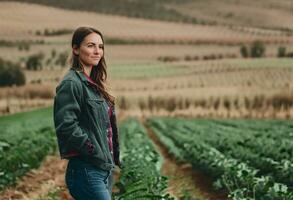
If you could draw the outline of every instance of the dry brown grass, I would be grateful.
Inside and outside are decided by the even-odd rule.
[[[69,68],[67,67],[68,68],[60,69],[45,69],[37,71],[33,71],[25,70],[26,82],[31,85],[39,85],[37,84],[31,84],[34,83],[40,83],[43,85],[57,85],[57,84],[60,80],[60,79],[66,72]],[[52,88],[52,87],[53,86],[49,87]]]
[[[236,54],[240,56],[239,46],[230,46],[208,45],[166,45],[162,44],[152,45],[116,45],[106,44],[105,48],[106,59],[110,69],[111,64],[153,62],[157,60],[159,56],[167,56],[184,57],[187,55],[196,55],[200,56],[208,54]],[[53,49],[58,53],[66,51],[70,52],[69,42],[66,44],[54,44],[32,45],[29,51],[20,51],[15,47],[1,47],[0,50],[1,58],[4,58],[13,62],[18,62],[22,63],[23,67],[25,66],[25,60],[31,55],[42,53],[45,55],[43,66],[47,70],[44,70],[49,77],[53,73],[59,74],[59,72],[54,72],[49,68],[55,68],[60,69],[60,66],[56,66],[53,61],[50,65],[46,65],[46,60],[51,58],[51,53]],[[36,79],[36,76],[39,76],[39,72],[36,73],[32,72],[27,72],[28,82],[30,82],[31,78]],[[277,52],[276,46],[270,45],[267,46],[268,52],[272,54]],[[290,46],[285,47],[290,51]]]
[[[54,86],[50,85],[34,84],[26,84],[28,85],[17,87],[9,87],[1,88],[0,91],[0,99],[18,98],[29,99],[38,99],[36,98],[43,99],[52,99],[52,98],[54,95]]]
[[[58,51],[70,50],[70,35],[54,37],[35,36],[34,32],[45,28],[60,29],[73,29],[80,25],[91,25],[100,29],[108,37],[144,40],[166,40],[204,42],[212,45],[106,45],[106,57],[110,68],[112,64],[126,63],[140,63],[155,62],[159,56],[173,56],[183,58],[187,56],[201,56],[209,54],[233,54],[239,56],[239,46],[221,46],[216,44],[222,44],[246,42],[250,42],[256,39],[261,39],[272,44],[267,46],[267,56],[274,56],[278,46],[272,43],[280,41],[286,44],[286,48],[293,40],[293,36],[288,37],[277,35],[255,34],[248,31],[233,30],[224,26],[189,25],[123,17],[93,13],[72,11],[30,4],[10,2],[1,2],[0,25],[1,25],[0,36],[4,39],[43,39],[53,43],[42,45],[33,45],[29,52],[19,51],[15,48],[0,48],[2,55],[10,60],[16,61],[21,58],[25,58],[31,54],[42,52],[48,57],[53,48]],[[188,62],[182,61],[173,63],[169,65],[184,65],[189,73],[184,75],[180,74],[171,77],[131,80],[114,79],[109,73],[109,80],[113,93],[118,99],[123,96],[130,100],[130,104],[138,108],[139,99],[147,100],[149,96],[156,98],[164,97],[166,101],[174,96],[190,99],[194,102],[206,102],[206,104],[212,104],[210,99],[220,99],[237,97],[241,100],[245,97],[253,98],[259,95],[264,95],[268,98],[283,91],[291,91],[293,87],[293,68],[288,66],[280,68],[276,66],[267,68],[242,66],[234,67],[228,59],[227,63],[216,61],[192,61]],[[51,69],[47,65],[45,70],[36,72],[25,71],[28,85],[23,87],[9,89],[5,88],[0,90],[0,98],[5,100],[11,98],[28,99],[52,99],[55,87],[68,68],[61,70]],[[177,112],[206,113],[210,108],[201,109],[197,106],[191,106],[187,109],[181,109]],[[219,108],[217,112],[221,113],[223,109]],[[33,85],[31,82],[42,83]],[[8,109],[6,104],[3,109]],[[245,117],[248,114],[240,114]],[[226,114],[219,114],[220,117]]]
[[[235,54],[240,55],[239,47],[235,46],[220,46],[215,44],[213,45],[107,45],[107,56],[109,64],[116,63],[133,63],[148,62],[152,62],[156,60],[160,57],[168,56],[173,57],[179,57],[183,58],[187,55],[196,55],[201,56],[212,53],[215,54]],[[275,47],[269,46],[268,48],[270,52],[276,52]]]
[[[159,78],[137,79],[122,80],[118,78],[114,79],[110,77],[110,89],[120,102],[120,109],[141,113],[141,111],[149,113],[148,102],[150,96],[158,101],[153,112],[181,113],[199,116],[234,117],[291,117],[290,111],[292,107],[290,103],[291,93],[293,89],[293,67],[289,67],[291,60],[279,60],[276,62],[270,59],[264,61],[273,66],[253,66],[244,60],[240,60],[233,64],[232,60],[210,61],[199,61],[170,63],[170,66],[179,64],[184,65],[189,73],[181,74]],[[5,100],[11,98],[26,99],[28,103],[32,99],[51,99],[54,95],[54,90],[58,81],[54,81],[49,84],[31,84],[17,88],[3,88],[0,92],[0,98]],[[63,71],[43,71],[29,72],[30,76],[37,79],[41,77],[47,79],[48,83],[54,77],[61,78],[68,68]],[[250,102],[258,101],[261,96],[261,106],[250,107],[245,104],[246,98]],[[186,108],[180,101],[180,99],[188,99],[190,106]],[[286,61],[285,65],[276,66],[269,62],[281,63],[281,61]],[[8,104],[3,104],[2,108],[3,112],[9,107]],[[125,97],[125,105],[121,106],[121,101]],[[285,113],[283,116],[275,113]]]
[[[191,41],[198,42],[219,43],[224,44],[231,43],[250,42],[256,39],[264,40],[268,42],[293,42],[293,37],[257,35],[230,29],[226,27],[218,26],[192,25],[151,20],[129,18],[125,17],[85,12],[72,11],[49,7],[31,4],[11,2],[0,2],[1,9],[0,18],[1,29],[0,34],[2,39],[20,40],[21,39],[41,39],[45,37],[33,35],[38,30],[44,30],[45,28],[58,29],[74,29],[78,26],[83,25],[90,25],[99,28],[107,37],[112,37],[125,39],[162,40]],[[47,38],[48,41],[68,41],[69,36],[55,37]]]
[[[271,96],[262,95],[250,96],[236,96],[215,97],[191,99],[187,98],[179,98],[175,96],[169,98],[163,97],[154,97],[150,96],[146,99],[140,99],[136,102],[129,98],[121,97],[118,103],[119,111],[123,113],[123,115],[140,116],[150,116],[154,115],[163,116],[176,116],[193,117],[216,118],[268,118],[293,119],[293,90],[290,95],[286,92],[282,93],[278,93]],[[123,102],[120,100],[123,99]]]
[[[6,99],[1,99],[0,102],[0,115],[4,115],[22,112],[29,111],[35,109],[51,106],[53,105],[53,100],[51,99],[39,99],[41,98],[36,99],[32,99],[12,98],[8,98]]]
[[[291,9],[293,5],[292,1],[286,0],[260,0],[256,1],[252,0],[240,1],[233,1],[223,0],[219,1],[213,0],[207,0],[203,1],[194,1],[187,4],[169,6],[178,11],[201,19],[205,19],[222,23],[234,24],[248,27],[253,26],[260,27],[258,26],[275,27],[285,27],[292,28],[292,22],[293,22]],[[264,31],[265,34],[275,34],[271,31]]]
[[[111,80],[113,94],[117,96],[120,109],[131,115],[149,115],[153,114],[164,115],[180,115],[204,117],[246,118],[246,117],[269,118],[292,118],[293,68],[291,67],[266,67],[248,66],[236,67],[231,64],[226,65],[217,61],[199,61],[189,63],[189,74],[154,79],[134,80]],[[188,101],[189,106],[186,106],[186,101]]]
[[[51,106],[52,104],[55,91],[55,89],[54,85],[30,84],[27,85],[18,87],[9,87],[1,88],[0,91],[0,115],[10,114],[18,112],[22,112],[38,108],[43,107]]]
[[[206,63],[206,65],[196,65],[190,66],[190,71],[189,75],[179,75],[177,76],[154,79],[138,80],[114,80],[111,82],[113,90],[116,95],[122,95],[132,97],[136,96],[145,98],[149,95],[158,96],[172,96],[175,94],[179,96],[190,97],[229,96],[241,94],[244,95],[254,95],[262,93],[269,94],[279,92],[280,90],[293,88],[292,82],[293,80],[293,68],[272,68],[242,67],[244,68],[221,65],[217,65],[215,61],[213,66]]]

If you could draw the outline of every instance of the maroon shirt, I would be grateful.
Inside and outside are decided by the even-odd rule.
[[[110,123],[109,122],[109,127],[107,127],[107,139],[110,152],[112,156],[112,158],[114,157],[113,154],[113,149],[112,136],[113,136],[112,132],[112,128]],[[95,85],[97,84],[85,73],[84,74],[89,82]],[[111,105],[110,107],[107,101],[108,107],[108,113],[109,119],[110,119],[112,112]]]
[[[109,148],[112,156],[114,158],[113,154],[113,150],[112,135],[113,137],[111,123],[109,123],[109,127],[107,129],[107,136]],[[112,114],[112,110],[111,106],[108,105],[108,114],[110,120]]]

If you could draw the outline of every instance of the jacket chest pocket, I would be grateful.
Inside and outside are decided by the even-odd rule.
[[[88,111],[90,115],[90,119],[91,117],[98,125],[99,123],[100,128],[102,128],[102,130],[105,130],[107,126],[109,119],[108,120],[107,104],[105,100],[101,98],[90,98],[92,99],[87,99],[86,104],[87,102]]]

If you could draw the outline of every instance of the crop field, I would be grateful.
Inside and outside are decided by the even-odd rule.
[[[120,192],[116,194],[115,199],[163,199],[170,200],[172,199],[170,195],[166,193],[167,183],[167,177],[162,176],[160,172],[163,160],[154,147],[154,146],[150,139],[147,135],[146,130],[143,126],[137,119],[133,118],[129,118],[122,122],[120,127],[121,137],[120,136],[121,143],[122,159],[125,166],[123,167],[120,179],[118,183],[119,185]]]
[[[150,98],[157,99],[156,101],[161,99],[166,102],[173,98],[178,100],[182,99],[190,102],[190,106],[185,108],[185,114],[196,116],[203,111],[195,109],[202,106],[206,111],[210,107],[222,107],[226,110],[224,103],[228,100],[232,106],[229,106],[228,110],[237,112],[235,117],[243,117],[249,115],[245,110],[250,109],[247,100],[253,102],[258,101],[253,99],[260,99],[261,103],[257,104],[261,112],[269,112],[260,114],[269,118],[278,116],[284,118],[292,116],[291,101],[292,93],[293,67],[291,58],[272,58],[244,59],[237,58],[233,59],[163,62],[159,61],[150,61],[109,63],[108,68],[109,87],[118,100],[118,104],[122,110],[127,112],[131,111],[135,115],[141,115],[145,111],[149,110]],[[24,107],[23,103],[27,102],[29,98],[38,101],[44,98],[44,103],[39,105],[47,105],[50,100],[54,95],[56,85],[69,68],[66,67],[52,70],[47,68],[39,71],[26,70],[26,77],[29,84],[22,87],[16,87],[12,89],[6,88],[2,88],[0,92],[1,99],[1,110],[6,111],[8,105]],[[222,115],[220,110],[214,109],[215,116]],[[121,98],[125,98],[126,104],[121,106]],[[12,110],[20,110],[16,108],[9,108]],[[284,106],[274,107],[279,104]],[[196,103],[201,101],[206,103]],[[163,107],[158,105],[158,109]],[[244,112],[240,111],[244,107]],[[214,113],[210,109],[209,113]]]
[[[153,117],[148,122],[162,142],[177,159],[189,162],[196,168],[213,177],[215,181],[214,185],[219,188],[226,188],[229,192],[229,196],[234,199],[277,199],[288,200],[293,198],[293,171],[292,152],[293,154],[292,131],[292,125],[291,121],[265,120],[203,120],[168,118],[163,118]]]
[[[242,95],[248,95],[246,89],[250,91],[250,94],[262,93],[269,94],[279,92],[285,89],[292,89],[292,59],[274,59],[268,58],[264,59],[247,60],[243,59],[208,61],[184,62],[176,62],[168,64],[153,63],[143,64],[128,64],[114,65],[109,70],[109,76],[113,82],[111,84],[113,89],[117,95],[133,96],[150,95],[155,95],[159,94],[171,96],[176,94],[188,97],[201,95],[208,97],[213,94],[217,97],[217,92],[213,91],[213,88],[218,89],[222,95],[229,95],[229,93],[225,93],[225,89],[229,88],[234,89],[234,93],[230,93],[230,96],[240,94],[238,90],[243,88]],[[126,73],[128,79],[123,79]],[[201,93],[205,90],[205,94]],[[189,93],[185,91],[190,91]]]
[[[167,77],[171,77],[179,75],[184,75],[189,74],[190,70],[184,66],[180,66],[156,63],[149,63],[151,64],[145,63],[147,64],[122,64],[112,65],[109,69],[109,75],[114,79],[139,79],[139,80],[151,78]]]
[[[260,116],[271,118],[277,115],[283,118],[292,114],[291,104],[292,92],[292,59],[263,58],[261,59],[228,59],[208,61],[179,61],[162,65],[157,63],[144,65],[142,64],[136,64],[136,68],[142,72],[147,68],[147,72],[135,74],[136,70],[131,69],[131,65],[119,65],[119,72],[116,77],[112,79],[110,73],[111,83],[111,89],[116,96],[125,98],[127,102],[122,109],[131,110],[135,116],[142,112],[146,115],[154,103],[154,113],[165,115],[163,111],[166,104],[176,104],[174,114],[179,110],[177,108],[185,110],[185,115],[189,115],[202,113],[203,116],[212,114],[211,110],[215,110],[215,116],[223,116],[226,111],[231,112],[231,116],[237,117],[241,117],[249,116],[250,110],[254,108],[258,110],[260,115],[251,114],[251,116],[259,118]],[[170,71],[162,76],[163,71],[163,66]],[[127,79],[121,77],[125,72],[128,76]],[[172,74],[173,69],[180,68],[176,73]],[[197,108],[202,108],[211,114],[204,114],[203,110]],[[278,108],[273,105],[280,105],[284,104]],[[285,102],[285,101],[289,103],[287,107]]]
[[[293,200],[293,102],[293,40],[292,13],[293,3],[289,0],[261,0],[255,1],[207,0],[203,1],[185,0],[119,0],[76,0],[52,1],[20,0],[10,1],[0,0],[0,84],[13,74],[13,79],[19,80],[20,74],[26,83],[11,85],[7,84],[0,87],[0,200],[73,200],[68,192],[64,179],[67,160],[60,160],[53,122],[52,106],[56,87],[70,68],[71,42],[72,33],[78,26],[93,26],[103,33],[105,41],[105,55],[107,66],[107,87],[115,99],[119,130],[120,150],[123,168],[114,170],[115,183],[112,195],[112,200]]]
[[[4,116],[0,118],[1,133],[0,136],[0,178],[0,185],[1,191],[6,186],[14,183],[21,176],[22,176],[32,168],[38,167],[45,156],[53,153],[56,149],[56,144],[54,131],[52,121],[52,109],[50,108],[29,112],[19,113],[12,116]]]
[[[240,200],[244,199],[265,200],[292,200],[293,166],[292,156],[293,151],[292,134],[293,129],[291,121],[287,120],[233,120],[180,118],[164,117],[149,117],[144,125],[138,118],[126,118],[119,122],[119,127],[121,150],[121,156],[123,163],[123,167],[120,172],[119,179],[116,179],[115,191],[113,195],[113,199],[133,199],[137,198],[148,199],[173,199],[172,195],[167,192],[169,178],[162,173],[162,166],[166,158],[158,153],[158,151],[149,135],[145,125],[152,129],[164,148],[168,149],[168,155],[175,158],[178,163],[190,163],[194,168],[213,181],[210,186],[220,193],[228,193],[230,199]],[[9,195],[4,189],[20,180],[23,175],[30,170],[38,167],[47,154],[56,155],[56,141],[52,123],[52,107],[39,110],[2,117],[0,119],[2,130],[0,137],[1,150],[0,155],[2,159],[0,163],[1,173],[1,195],[5,200]],[[53,182],[50,190],[46,193],[39,192],[35,199],[46,199],[53,196],[57,200],[66,194],[64,182],[58,186]],[[27,195],[19,187],[18,196],[14,199],[22,199]],[[217,199],[212,197],[207,198],[199,193],[195,198],[200,199]],[[191,194],[182,192],[178,197],[185,198]],[[40,190],[39,186],[34,186],[34,190]],[[185,188],[176,188],[181,191]]]
[[[2,130],[0,136],[0,158],[2,158],[0,164],[0,174],[1,178],[0,185],[0,192],[9,186],[14,184],[26,173],[30,170],[38,167],[45,157],[49,154],[56,154],[56,140],[52,122],[53,118],[52,113],[52,107],[44,109],[38,110],[31,112],[21,113],[8,116],[4,116],[0,118],[0,123]],[[136,198],[155,199],[173,199],[165,191],[167,187],[167,177],[160,175],[160,169],[163,161],[161,157],[156,151],[151,141],[146,134],[146,129],[141,125],[137,119],[129,118],[122,122],[120,126],[121,136],[121,155],[125,167],[122,169],[120,178],[117,184],[119,191],[115,194],[114,199],[132,199]],[[63,191],[57,187],[53,188],[46,194],[40,194],[41,199],[51,195],[58,199],[59,197],[56,193]],[[4,191],[0,197],[8,198]],[[25,196],[20,195],[15,199],[21,199]]]

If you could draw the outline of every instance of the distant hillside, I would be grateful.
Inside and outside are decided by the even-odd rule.
[[[199,21],[195,18],[178,12],[172,8],[165,8],[166,0],[85,0],[87,1],[81,0],[26,0],[15,0],[21,2],[34,3],[66,9],[76,10],[83,11],[81,10],[95,12],[107,14],[121,15],[131,17],[151,19],[157,19],[167,21],[183,22],[196,23]],[[193,0],[168,0],[167,2],[175,5],[187,3]],[[6,0],[0,0],[0,2],[4,2]]]
[[[14,0],[21,2],[35,3],[50,6],[67,9],[85,11],[89,11],[107,14],[121,15],[131,17],[162,20],[169,21],[202,24],[210,24],[233,25],[251,27],[256,27],[270,29],[276,29],[286,31],[293,31],[293,0],[247,0],[243,1],[239,0],[85,0],[29,0]],[[2,2],[6,0],[0,0]]]
[[[69,43],[70,39],[69,37],[70,33],[58,36],[45,36],[36,33],[47,31],[73,30],[80,25],[88,25],[98,27],[108,38],[132,41],[153,41],[175,43],[173,42],[200,44],[233,44],[248,43],[257,40],[261,40],[267,43],[284,43],[288,44],[293,42],[293,35],[286,35],[280,31],[264,30],[253,28],[242,28],[223,26],[216,26],[196,25],[168,22],[156,20],[140,19],[125,17],[114,15],[68,10],[30,3],[10,2],[0,2],[0,22],[1,26],[0,33],[0,37],[4,44],[8,41],[30,40],[36,43],[41,39],[49,43]]]
[[[208,21],[216,22],[221,24],[236,25],[252,27],[258,27],[284,30],[293,29],[293,0],[195,0],[193,1],[187,2],[179,4],[168,4],[168,8],[190,17],[199,18]]]

